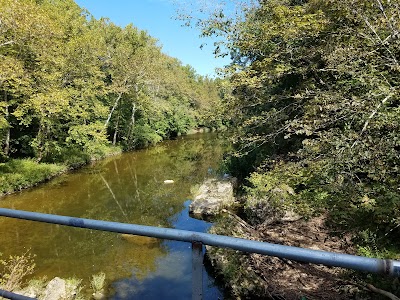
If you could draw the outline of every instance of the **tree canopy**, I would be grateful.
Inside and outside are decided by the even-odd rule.
[[[335,224],[340,224],[351,230],[382,237],[380,248],[392,247],[400,228],[400,122],[399,79],[400,40],[399,1],[333,0],[267,0],[254,3],[232,17],[225,15],[223,9],[214,11],[209,18],[196,23],[202,27],[204,35],[219,35],[225,38],[224,50],[233,58],[233,64],[226,70],[233,96],[229,98],[230,117],[237,125],[233,136],[236,152],[232,161],[233,170],[241,177],[247,177],[249,197],[248,212],[268,199],[268,193],[276,187],[289,186],[293,191],[285,205],[295,206],[297,211],[312,214],[327,208]]]
[[[187,131],[198,126],[218,127],[222,125],[222,119],[212,108],[221,106],[217,80],[198,75],[190,66],[185,66],[177,59],[164,54],[158,41],[131,24],[122,29],[106,19],[97,20],[71,0],[45,0],[41,1],[25,0],[0,0],[0,129],[3,160],[12,157],[34,157],[39,161],[58,162],[80,157],[84,159],[104,154],[109,144],[119,145],[126,149],[145,146]]]
[[[230,171],[242,179],[244,196],[244,218],[255,227],[267,222],[271,208],[282,211],[293,210],[307,218],[324,213],[337,233],[352,233],[354,245],[362,255],[399,259],[400,247],[398,240],[400,232],[400,114],[399,74],[400,42],[399,1],[380,0],[271,0],[243,1],[240,10],[228,14],[222,2],[203,19],[187,18],[201,28],[204,36],[215,35],[221,37],[224,42],[215,46],[221,55],[230,55],[233,63],[225,70],[231,94],[225,98],[228,109],[225,114],[234,124],[232,137],[235,147],[228,164]],[[383,285],[384,288],[399,292],[397,288]]]

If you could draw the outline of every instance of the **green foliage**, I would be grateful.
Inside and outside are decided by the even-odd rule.
[[[0,163],[0,193],[3,194],[9,193],[21,190],[21,189],[35,185],[40,182],[48,180],[58,174],[66,170],[66,166],[59,165],[42,163],[38,163],[32,159],[14,159],[4,163]]]
[[[83,300],[87,298],[84,296],[82,291],[84,287],[82,284],[82,279],[78,279],[78,278],[73,277],[65,280],[66,282],[66,293],[67,295],[66,300],[75,300],[73,299],[79,300]]]
[[[207,250],[207,254],[211,261],[215,270],[222,276],[227,284],[226,288],[228,288],[232,294],[239,298],[251,298],[255,295],[265,295],[264,285],[260,283],[261,280],[250,266],[251,264],[251,260],[249,256],[239,251],[217,247],[209,247]],[[215,226],[210,229],[210,233],[228,235],[245,238],[248,238],[238,231],[234,223],[235,221],[224,219],[220,219]]]
[[[135,137],[134,141],[132,146],[136,147],[141,148],[151,145],[153,145],[159,142],[163,139],[162,135],[158,134],[156,129],[152,128],[152,126],[151,125],[146,123],[138,122],[135,127],[133,133]]]
[[[96,20],[72,0],[40,1],[0,0],[0,7],[0,100],[0,138],[2,142],[2,160],[12,157],[35,157],[38,161],[59,162],[65,160],[67,164],[74,165],[103,156],[110,142],[114,145],[119,144],[127,149],[155,143],[165,138],[183,133],[192,128],[204,125],[210,126],[217,118],[222,125],[222,115],[212,107],[221,106],[217,82],[211,79],[197,75],[190,66],[184,66],[176,59],[163,54],[155,39],[131,24],[122,29],[106,19]]]
[[[232,135],[235,149],[229,164],[246,183],[245,213],[250,222],[263,223],[267,209],[283,210],[292,209],[306,216],[323,212],[328,214],[330,225],[352,233],[356,236],[354,240],[361,254],[378,257],[398,257],[400,228],[400,89],[399,72],[400,26],[398,1],[331,0],[292,1],[286,0],[259,1],[230,16],[218,8],[209,18],[198,22],[205,35],[219,35],[226,38],[224,47],[234,61],[225,71],[230,78],[231,96],[224,97],[230,109],[225,111],[235,130]],[[388,287],[394,291],[398,288]]]
[[[29,280],[30,281],[26,284],[27,286],[27,290],[33,291],[33,292],[36,296],[37,299],[40,299],[43,295],[44,297],[44,292],[48,283],[47,277],[43,276],[45,277],[40,278],[36,278]]]

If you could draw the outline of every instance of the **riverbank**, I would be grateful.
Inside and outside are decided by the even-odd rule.
[[[69,171],[77,169],[92,162],[116,155],[121,154],[122,150],[118,147],[108,147],[103,153],[96,156],[89,157],[84,155],[73,157],[62,163],[48,163],[38,162],[34,158],[10,159],[6,162],[0,164],[0,197],[7,195],[29,188],[34,187],[51,179]]]
[[[35,186],[67,171],[68,169],[67,165],[57,164],[39,163],[32,159],[10,159],[8,162],[0,164],[0,197],[9,194],[28,188]]]
[[[0,164],[0,197],[33,187],[50,180],[53,178],[70,171],[78,169],[92,162],[97,161],[112,156],[118,155],[124,152],[119,146],[109,146],[107,147],[103,147],[102,152],[92,156],[90,156],[84,153],[74,153],[65,158],[64,161],[57,163],[49,163],[37,162],[37,160],[33,158],[10,159],[6,162]],[[227,127],[223,126],[219,128],[215,128],[201,127],[189,130],[185,135],[193,135],[221,131],[226,131]]]
[[[207,255],[212,265],[217,271],[234,297],[238,299],[285,299],[289,300],[308,299],[348,299],[355,296],[356,290],[342,279],[348,272],[342,269],[302,263],[258,254],[245,254],[238,251],[229,250],[212,247],[207,247]],[[302,219],[292,222],[280,222],[261,227],[252,226],[237,216],[228,213],[223,220],[210,231],[216,234],[226,234],[247,239],[314,249],[354,254],[354,248],[348,242],[348,238],[341,239],[331,236],[330,232],[325,225],[325,216],[319,216],[306,221]]]
[[[341,299],[361,299],[365,300],[382,299],[400,299],[395,296],[400,292],[397,278],[389,278],[381,275],[367,274],[345,269],[304,263],[252,253],[245,253],[228,249],[207,246],[207,258],[220,280],[235,299],[283,299],[287,300],[310,299],[324,299],[328,300]],[[210,233],[231,236],[283,245],[293,246],[318,250],[357,255],[363,254],[356,243],[357,233],[345,231],[338,226],[333,226],[329,220],[329,216],[327,212],[311,217],[281,218],[259,224],[249,224],[247,219],[242,214],[243,219],[234,213],[228,212],[210,229]]]
[[[36,278],[26,280],[29,275],[33,274],[35,268],[34,255],[27,251],[20,255],[11,256],[3,260],[0,252],[0,267],[1,265],[0,289],[19,295],[36,299],[49,300],[56,300],[60,299],[67,300],[81,300],[94,298],[98,300],[105,299],[104,293],[105,281],[105,274],[101,272],[91,276],[89,290],[82,283],[83,280],[73,277],[63,279],[56,277],[50,280],[46,277]]]

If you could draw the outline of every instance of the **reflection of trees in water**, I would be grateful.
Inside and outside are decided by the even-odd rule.
[[[190,256],[178,251],[172,253],[163,259],[160,259],[157,266],[157,270],[154,270],[149,276],[143,277],[139,274],[135,272],[130,278],[126,278],[113,283],[113,287],[116,293],[110,299],[190,299],[192,294],[191,275],[191,265]]]
[[[19,209],[88,218],[166,227],[172,226],[173,216],[183,209],[183,204],[190,194],[191,186],[202,182],[207,175],[207,171],[210,167],[216,169],[221,159],[223,150],[222,142],[212,135],[204,135],[176,141],[168,141],[152,148],[112,157],[73,173],[59,178],[47,185],[8,197],[2,201],[2,206]],[[102,271],[106,272],[108,278],[113,279],[129,276],[133,269],[144,277],[155,269],[157,258],[165,256],[168,251],[162,247],[161,241],[150,245],[140,245],[124,240],[117,234],[9,219],[7,221],[1,220],[0,233],[2,240],[0,251],[5,255],[22,253],[24,248],[32,248],[32,253],[36,253],[37,275],[70,277],[74,275],[88,280],[92,274]],[[164,179],[173,179],[176,183],[169,185],[163,185]]]
[[[113,210],[112,220],[125,221],[127,215],[130,221],[146,225],[163,226],[170,226],[168,218],[183,208],[183,203],[190,194],[190,187],[194,184],[202,181],[210,167],[216,167],[222,156],[222,148],[217,139],[192,139],[194,140],[173,141],[142,151],[126,154],[119,159],[109,161],[101,166],[95,166],[102,173],[96,189],[100,191],[100,197],[106,198],[101,201],[103,210]],[[173,179],[176,183],[172,185],[163,185],[164,179]]]
[[[141,241],[137,243],[133,241],[127,241],[122,238],[120,234],[85,230],[84,234],[77,236],[75,232],[63,233],[57,237],[65,241],[64,247],[57,246],[51,251],[58,255],[49,255],[43,262],[46,267],[36,274],[36,276],[54,274],[53,276],[74,276],[88,280],[91,274],[97,273],[101,271],[107,273],[107,280],[114,280],[126,277],[131,275],[133,270],[135,270],[144,276],[149,273],[155,271],[157,259],[166,255],[167,251],[161,244],[161,240],[146,244]]]

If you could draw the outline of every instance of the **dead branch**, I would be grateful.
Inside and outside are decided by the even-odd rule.
[[[247,231],[251,233],[254,236],[258,238],[260,237],[260,233],[256,230],[253,227],[238,216],[229,211],[225,209],[222,210],[223,213],[227,213],[233,220]]]
[[[400,300],[400,298],[399,298],[393,294],[387,291],[380,289],[377,288],[371,284],[367,284],[366,287],[368,289],[373,292],[384,296],[390,299],[395,300]]]
[[[399,298],[393,294],[387,291],[380,289],[377,288],[371,284],[369,284],[363,285],[352,281],[339,279],[335,279],[347,285],[352,285],[357,287],[362,290],[370,292],[373,292],[381,295],[387,297],[392,300],[400,300],[400,298]]]
[[[382,100],[377,106],[376,108],[370,115],[366,121],[360,133],[360,137],[362,135],[365,130],[366,130],[370,120],[371,120],[381,107],[383,105],[387,102],[387,101],[392,95],[390,94]]]
[[[0,47],[12,44],[16,43],[12,40],[10,41],[5,42],[1,44],[0,43]]]

